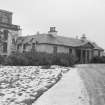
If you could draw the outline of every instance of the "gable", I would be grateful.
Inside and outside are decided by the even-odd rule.
[[[93,49],[95,47],[89,42],[87,42],[87,43],[79,47],[84,48],[88,48]]]

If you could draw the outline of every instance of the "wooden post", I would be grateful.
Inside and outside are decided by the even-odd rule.
[[[91,54],[92,57],[91,58],[95,57],[94,56],[94,51],[92,49]]]
[[[81,48],[81,52],[80,61],[81,65],[83,62],[83,50]]]
[[[89,63],[91,61],[92,57],[92,50],[89,50]]]
[[[87,63],[87,50],[85,50],[85,63]]]

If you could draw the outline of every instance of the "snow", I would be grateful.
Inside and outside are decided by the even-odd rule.
[[[89,105],[89,98],[86,90],[82,80],[81,79],[78,73],[76,68],[64,67],[62,67],[54,65],[49,69],[42,69],[42,67],[40,66],[16,66],[1,66],[0,69],[0,105]],[[61,76],[62,76],[61,80],[58,82],[57,82]],[[40,97],[38,96],[43,95]],[[50,88],[51,87],[53,88]]]
[[[44,94],[35,102],[31,105],[89,105],[89,98],[87,92],[87,90],[86,90],[82,80],[79,75],[77,71],[77,69],[73,69],[71,70],[63,76],[63,78],[55,85]]]
[[[49,87],[54,85],[58,79],[59,76],[62,72],[63,67],[55,66],[53,66],[49,69],[42,69],[42,67],[40,66],[16,66],[1,66],[0,69],[0,105],[29,105],[29,103],[33,103],[38,97],[39,96],[49,89]],[[69,68],[67,68],[63,71],[69,70]]]

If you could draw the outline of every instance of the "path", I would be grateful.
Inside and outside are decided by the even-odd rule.
[[[105,105],[105,64],[96,64],[98,65],[94,64],[89,64],[91,65],[82,65],[78,66],[78,70],[80,75],[83,80],[89,96],[90,100],[90,105]]]
[[[37,100],[33,105],[89,105],[89,99],[87,93],[87,92],[84,87],[83,82],[80,77],[77,71],[77,69],[73,69],[71,70],[63,76],[62,80],[55,85],[55,86],[50,89]]]
[[[105,105],[105,64],[89,64],[85,65],[86,64],[82,65],[78,65],[75,69],[73,69],[63,76],[62,80],[59,82],[53,87],[38,99],[33,105]]]

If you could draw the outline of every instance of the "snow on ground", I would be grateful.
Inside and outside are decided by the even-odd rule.
[[[73,69],[71,70],[63,76],[63,78],[55,85],[45,93],[35,102],[31,105],[89,105],[89,98],[87,92],[87,91],[84,86],[83,82],[80,77],[77,71],[77,69]]]
[[[71,69],[69,68],[65,68],[57,66],[52,66],[51,69],[43,69],[39,66],[22,66],[24,67],[18,66],[19,67],[13,66],[1,66],[0,69],[0,105],[30,105],[41,95],[58,81],[60,76],[61,76],[61,73],[63,73],[69,70]]]

